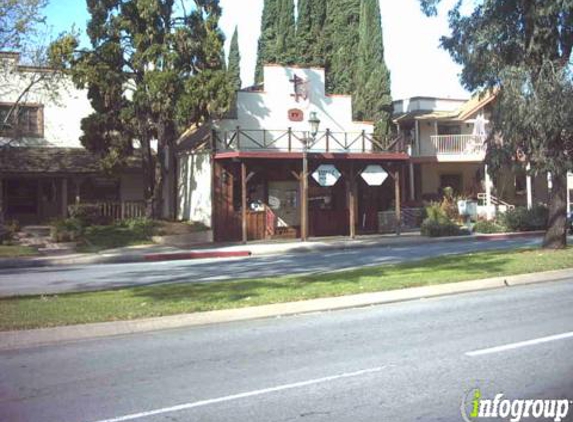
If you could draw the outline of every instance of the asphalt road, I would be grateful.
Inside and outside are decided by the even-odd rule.
[[[517,238],[508,240],[470,241],[435,243],[416,246],[408,245],[397,247],[375,247],[305,253],[259,256],[246,258],[194,260],[147,263],[49,267],[43,268],[11,269],[0,270],[0,297],[4,296],[34,294],[50,294],[76,291],[109,289],[116,287],[171,282],[198,282],[272,276],[290,274],[328,271],[401,262],[444,255],[496,249],[504,249],[537,245],[541,240],[533,238]]]
[[[462,421],[460,409],[465,392],[479,387],[483,398],[493,398],[498,392],[511,399],[573,399],[573,280],[569,280],[360,309],[165,331],[80,342],[0,353],[0,422],[38,421],[44,422],[195,421],[258,421],[273,422],[296,421]],[[569,403],[569,416],[565,420],[573,421],[573,404]],[[507,350],[490,349],[502,345],[511,345]],[[545,341],[521,342],[554,336]]]

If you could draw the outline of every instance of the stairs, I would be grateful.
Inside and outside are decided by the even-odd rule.
[[[16,242],[21,245],[36,248],[41,253],[45,255],[61,255],[74,253],[76,244],[74,243],[56,243],[52,242],[50,234],[50,226],[38,226],[24,226],[15,236]]]

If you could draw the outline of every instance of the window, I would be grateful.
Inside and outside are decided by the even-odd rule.
[[[43,108],[39,105],[35,105],[21,104],[13,108],[13,104],[0,104],[0,136],[11,137],[21,136],[26,137],[43,137]],[[10,117],[7,116],[11,113]]]

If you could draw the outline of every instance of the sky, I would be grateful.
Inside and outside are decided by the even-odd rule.
[[[447,22],[447,11],[455,0],[445,0],[440,8],[438,17],[428,18],[421,13],[418,0],[380,0],[386,62],[391,72],[392,95],[395,100],[416,96],[431,96],[447,98],[468,98],[470,94],[462,88],[459,82],[459,75],[461,68],[452,61],[448,53],[438,47],[440,37],[449,33]],[[234,28],[238,26],[240,51],[242,56],[241,67],[243,86],[248,86],[253,83],[257,44],[260,31],[260,21],[262,13],[263,0],[219,0],[223,10],[220,25],[227,38],[225,45],[227,52]],[[72,27],[84,32],[88,18],[84,0],[51,0],[45,12],[54,37]]]

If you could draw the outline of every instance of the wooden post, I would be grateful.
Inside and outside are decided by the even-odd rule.
[[[301,241],[307,241],[308,237],[308,159],[306,149],[303,154],[303,167],[301,177]]]
[[[240,126],[237,126],[236,129],[236,135],[237,151],[240,151]]]
[[[356,235],[356,215],[355,213],[356,209],[355,186],[355,182],[354,167],[351,161],[349,171],[347,174],[348,178],[347,183],[348,198],[349,216],[349,234],[351,239],[354,239]]]
[[[80,195],[81,179],[80,181],[79,179],[74,181],[75,196],[74,201],[77,206],[80,203],[81,199]]]
[[[63,177],[61,185],[62,193],[62,216],[67,219],[68,213],[68,181],[65,177],[64,179]]]
[[[0,178],[0,224],[2,224],[4,223],[4,219],[5,207],[4,197],[3,192],[4,194],[3,184],[3,180],[4,179]]]
[[[288,152],[291,152],[292,148],[292,129],[290,126],[288,129]]]
[[[328,154],[329,150],[330,136],[330,129],[327,128],[326,131],[326,151]]]
[[[247,183],[247,171],[245,162],[241,162],[241,195],[242,195],[241,199],[242,227],[242,242],[247,244]]]
[[[362,138],[362,151],[364,154],[366,150],[365,135],[365,130],[362,130],[361,136]]]
[[[400,171],[396,170],[394,173],[395,195],[395,207],[396,229],[396,235],[401,235],[401,211],[400,202],[401,198],[400,191]]]

